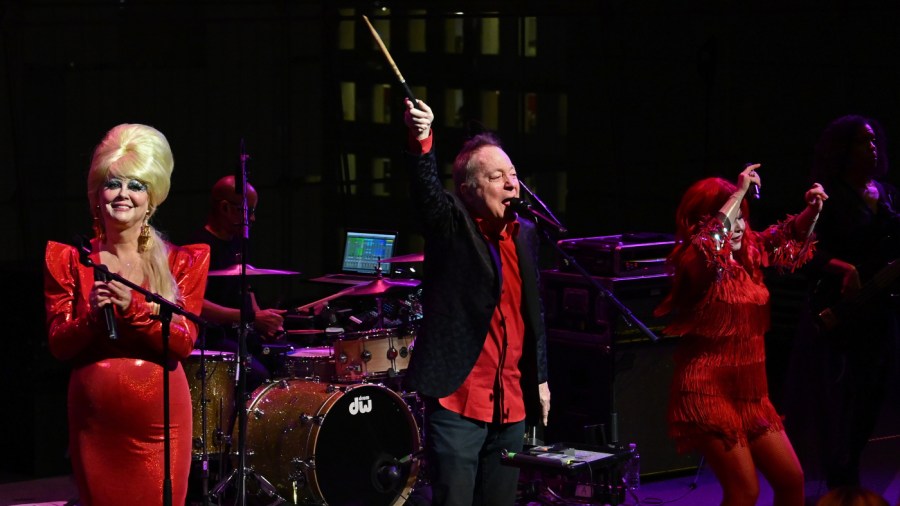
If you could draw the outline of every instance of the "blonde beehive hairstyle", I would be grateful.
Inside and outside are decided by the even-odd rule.
[[[168,247],[160,234],[149,222],[158,207],[168,196],[174,164],[172,152],[165,136],[153,127],[139,124],[120,124],[109,131],[95,148],[88,175],[88,198],[96,226],[95,233],[102,240],[105,233],[101,221],[97,220],[100,195],[105,184],[110,178],[135,179],[147,184],[149,203],[145,223],[149,228],[150,237],[145,249],[141,253],[144,273],[149,282],[151,290],[170,300],[176,300],[178,293],[177,285],[168,264]]]

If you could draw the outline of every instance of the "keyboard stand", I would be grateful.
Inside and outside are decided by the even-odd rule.
[[[626,493],[622,481],[622,466],[630,457],[628,449],[620,446],[599,446],[576,443],[561,443],[553,445],[532,447],[520,453],[506,453],[501,460],[502,464],[521,468],[520,484],[526,483],[525,495],[530,499],[538,501],[542,504],[579,504],[590,505],[599,504],[616,506],[624,503]]]

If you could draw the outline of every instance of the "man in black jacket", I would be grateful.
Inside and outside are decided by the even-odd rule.
[[[485,133],[468,141],[457,156],[453,170],[455,193],[444,191],[432,146],[431,124],[435,118],[430,108],[420,100],[416,108],[408,100],[405,120],[410,132],[410,164],[412,172],[412,197],[422,219],[425,248],[423,292],[423,322],[407,374],[407,384],[425,399],[428,467],[432,472],[433,505],[513,505],[517,491],[518,469],[501,465],[501,451],[520,452],[524,442],[526,419],[546,424],[550,400],[547,378],[546,336],[539,296],[537,254],[539,239],[532,223],[518,220],[508,203],[520,193],[515,167],[494,137]]]

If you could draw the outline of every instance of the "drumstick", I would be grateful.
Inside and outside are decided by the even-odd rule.
[[[298,307],[293,310],[298,313],[302,313],[309,310],[317,305],[340,297],[346,294],[350,293],[355,286],[353,286],[342,290],[336,293],[326,297],[318,300]]]
[[[418,106],[418,102],[406,82],[400,71],[378,33],[365,15],[362,15],[363,20],[365,21],[374,38],[388,62],[403,88],[406,95],[415,106]]]

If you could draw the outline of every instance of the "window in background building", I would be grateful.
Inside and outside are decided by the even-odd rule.
[[[338,49],[343,50],[352,50],[355,45],[355,30],[356,26],[355,13],[355,9],[349,8],[342,9],[339,9],[339,15],[342,17],[338,24]]]
[[[387,84],[377,84],[373,86],[372,115],[372,122],[379,124],[386,124],[390,123],[392,102],[391,101],[391,86]]]
[[[566,204],[568,183],[567,177],[568,173],[564,170],[562,170],[555,172],[556,186],[556,211],[559,213],[565,213],[567,208]]]
[[[481,91],[481,120],[485,128],[495,131],[499,129],[499,108],[500,92],[495,90]]]
[[[488,55],[498,55],[500,52],[500,25],[499,18],[493,17],[488,17],[480,19],[481,35],[481,54]]]
[[[349,193],[354,196],[357,192],[357,159],[355,153],[348,153],[345,155],[346,165],[346,170],[347,180],[344,182]]]
[[[464,105],[462,89],[455,89],[451,88],[446,90],[445,91],[445,111],[444,115],[445,119],[445,126],[452,127],[461,127],[463,123],[463,109]]]
[[[422,53],[426,52],[426,27],[425,10],[409,10],[410,18],[408,24],[408,31],[409,51],[415,53]]]
[[[457,54],[462,54],[464,47],[464,21],[462,17],[458,17],[454,18],[446,19],[444,23],[445,29],[445,45],[444,49],[446,53]]]
[[[389,158],[374,158],[372,161],[372,178],[373,182],[372,187],[372,196],[389,196],[390,192],[387,190],[388,186],[386,183],[390,176],[391,162]]]
[[[344,121],[356,121],[356,82],[341,82],[340,84],[343,116]]]
[[[521,20],[522,34],[521,40],[523,45],[520,49],[521,54],[526,57],[537,57],[537,17],[526,17]]]

